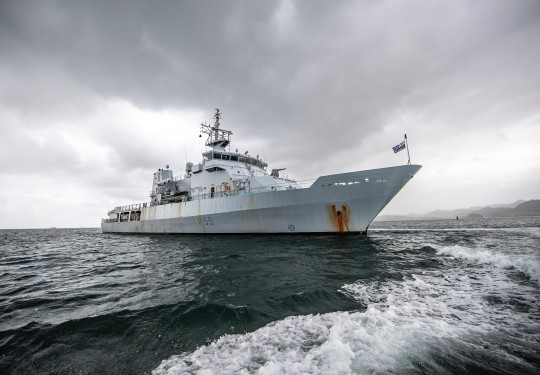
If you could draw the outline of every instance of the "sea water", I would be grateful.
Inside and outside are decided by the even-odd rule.
[[[98,229],[0,230],[0,374],[8,374],[342,374],[517,374],[540,374],[540,218],[375,222],[367,236],[232,236],[132,235],[104,234]]]

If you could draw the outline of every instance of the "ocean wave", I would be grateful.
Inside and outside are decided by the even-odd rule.
[[[540,327],[528,314],[508,309],[500,309],[483,296],[493,291],[512,290],[517,286],[494,270],[492,274],[484,276],[461,272],[459,267],[443,271],[431,271],[409,276],[402,280],[359,282],[343,286],[341,292],[358,301],[360,306],[367,306],[366,311],[334,312],[315,315],[293,316],[267,325],[253,332],[240,335],[226,335],[192,352],[187,352],[165,359],[152,374],[193,374],[197,373],[244,374],[319,374],[439,372],[443,369],[450,372],[459,372],[460,366],[474,358],[487,358],[485,362],[476,365],[482,367],[504,356],[506,363],[523,373],[534,373],[534,368],[530,363],[499,346],[486,344],[503,329],[508,337],[520,338],[523,332],[540,332]],[[530,309],[536,309],[538,302],[526,301]],[[521,290],[525,295],[534,296],[531,290]],[[523,351],[530,351],[525,344]],[[439,355],[438,361],[432,358]]]
[[[250,306],[237,306],[229,304],[205,303],[204,304],[195,306],[182,313],[181,319],[188,321],[192,324],[196,324],[198,322],[216,321],[236,323],[239,322],[250,322],[255,321],[259,318],[264,318],[264,314],[255,308]]]
[[[497,253],[486,249],[478,248],[474,248],[457,245],[452,246],[439,247],[436,254],[448,256],[469,262],[472,262],[482,264],[490,264],[502,268],[513,268],[518,270],[528,276],[531,280],[540,281],[540,259],[532,254],[513,254],[509,255]]]
[[[328,314],[290,317],[266,326],[246,335],[227,335],[208,345],[200,348],[194,352],[172,357],[164,361],[154,370],[153,374],[213,373],[228,374],[237,373],[241,374],[256,373],[262,374],[295,373],[316,373],[335,374],[349,372],[355,354],[348,343],[344,341],[344,334],[351,326],[351,313],[330,313]]]

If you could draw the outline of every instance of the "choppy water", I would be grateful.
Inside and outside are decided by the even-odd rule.
[[[539,374],[540,366],[540,218],[374,223],[368,237],[310,236],[166,236],[102,234],[99,229],[17,230],[0,231],[0,374],[130,374],[145,373],[166,374],[253,374],[312,374],[454,374]]]

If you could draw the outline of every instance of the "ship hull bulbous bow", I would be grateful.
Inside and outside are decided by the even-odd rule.
[[[286,233],[366,233],[370,224],[378,214],[405,185],[422,166],[416,165],[400,166],[332,175],[319,177],[309,188],[265,192],[232,196],[228,196],[151,206],[142,208],[140,218],[130,221],[102,222],[102,232],[121,233],[175,233],[198,234]]]

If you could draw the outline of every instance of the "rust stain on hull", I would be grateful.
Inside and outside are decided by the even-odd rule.
[[[198,220],[201,226],[203,233],[206,234],[206,231],[203,219],[202,220],[201,213],[200,201],[199,199],[197,208],[198,212]]]
[[[206,230],[203,219],[202,220],[201,216],[199,216],[198,219],[200,222],[201,227],[204,234],[206,234]]]
[[[328,211],[329,215],[329,220],[332,227],[338,232],[349,232],[350,210],[347,204],[341,206],[339,210],[337,210],[336,205],[331,205],[327,206]]]
[[[351,211],[348,205],[347,204],[343,204],[345,205],[342,205],[341,210],[342,215],[341,215],[344,227],[347,232],[350,231],[349,226]]]
[[[342,215],[341,211],[337,211],[336,213],[337,217],[338,228],[339,232],[343,232],[343,222]]]

